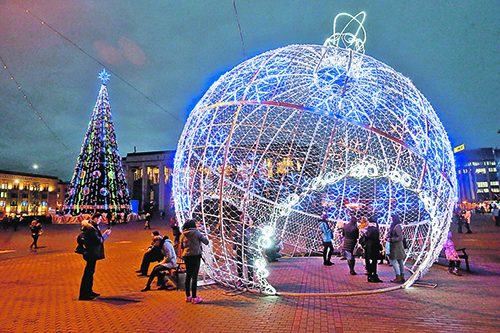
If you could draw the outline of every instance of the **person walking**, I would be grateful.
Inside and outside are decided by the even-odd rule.
[[[343,249],[345,252],[349,268],[350,274],[353,275],[358,275],[354,270],[355,263],[355,259],[353,254],[354,248],[357,243],[359,236],[359,230],[357,225],[357,221],[358,221],[356,217],[352,216],[349,223],[345,224],[342,230],[344,238],[343,241]]]
[[[376,215],[369,218],[369,223],[364,233],[360,238],[360,242],[364,249],[365,257],[365,265],[367,272],[368,277],[367,278],[367,282],[377,283],[384,282],[377,276],[377,262],[380,257],[380,252],[382,248],[380,241],[380,233],[378,225]]]
[[[33,247],[36,249],[38,248],[37,243],[39,236],[43,233],[42,229],[42,225],[35,219],[35,221],[34,219],[30,225],[30,228],[31,234],[33,241],[30,246],[30,248],[34,248]]]
[[[391,223],[390,227],[386,236],[387,241],[390,243],[389,252],[389,260],[392,265],[396,275],[395,279],[389,282],[396,283],[405,283],[404,274],[404,266],[403,261],[405,258],[405,253],[403,243],[403,233],[401,225],[402,221],[400,219],[398,215],[394,214],[391,217]]]
[[[209,243],[208,239],[198,230],[194,220],[189,220],[182,226],[183,232],[180,238],[180,249],[181,255],[185,262],[186,268],[186,278],[185,282],[186,298],[186,302],[191,302],[194,304],[201,303],[202,299],[197,296],[197,279],[201,261],[202,251],[201,243],[208,245]]]
[[[105,258],[104,251],[104,242],[109,236],[111,229],[107,229],[102,235],[98,226],[101,217],[101,213],[94,213],[90,221],[86,220],[82,221],[82,236],[84,250],[83,254],[83,258],[86,262],[84,273],[82,277],[79,296],[79,300],[91,300],[101,295],[93,291],[93,282],[96,264],[96,260],[101,260]]]
[[[327,266],[331,266],[335,264],[331,260],[334,250],[332,242],[332,238],[333,234],[329,224],[327,213],[325,212],[320,220],[319,225],[322,234],[323,246],[323,261],[324,259],[323,265]]]

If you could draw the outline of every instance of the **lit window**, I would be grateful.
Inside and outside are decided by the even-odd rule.
[[[484,168],[477,168],[475,171],[476,174],[484,174],[486,173],[486,169]]]
[[[496,168],[489,168],[488,171],[491,172],[496,173]]]
[[[481,187],[488,187],[488,183],[486,182],[476,182],[478,188]]]
[[[0,192],[0,197],[5,198],[3,197],[7,197],[7,192]]]
[[[42,201],[41,206],[46,207],[47,206],[47,202],[43,202]]]
[[[481,188],[477,190],[477,193],[488,193],[488,190],[483,188]]]
[[[1,185],[1,189],[8,189],[8,184],[6,183],[2,183]]]
[[[490,185],[493,186],[498,186],[499,185],[499,181],[490,181]]]
[[[25,207],[28,206],[28,202],[27,201],[23,201],[21,205]]]
[[[499,193],[500,192],[499,188],[493,188],[492,187],[491,192],[494,192]]]
[[[479,162],[472,162],[473,167],[474,166],[478,166],[482,164]]]
[[[3,207],[7,204],[6,203],[5,201],[0,201],[0,206]]]

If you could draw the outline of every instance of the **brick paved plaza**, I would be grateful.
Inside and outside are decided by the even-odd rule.
[[[145,285],[147,279],[136,277],[134,271],[138,269],[144,250],[150,243],[150,230],[143,230],[143,223],[137,222],[115,226],[110,237],[105,243],[106,259],[97,263],[94,288],[101,296],[91,301],[78,301],[78,289],[85,264],[81,256],[73,253],[80,225],[45,225],[37,252],[30,252],[31,237],[27,226],[20,227],[17,232],[0,230],[0,332],[258,332],[500,332],[500,242],[499,238],[500,228],[495,227],[490,215],[479,216],[473,215],[472,226],[473,234],[453,234],[456,248],[467,247],[472,273],[463,272],[461,277],[447,274],[444,260],[432,267],[421,282],[436,284],[436,288],[420,286],[372,294],[332,296],[328,297],[297,295],[307,293],[357,293],[368,290],[396,287],[387,281],[393,278],[392,266],[379,265],[380,277],[386,282],[378,284],[367,284],[362,263],[358,259],[356,264],[357,276],[350,276],[345,262],[335,258],[333,267],[323,267],[321,258],[286,258],[269,266],[271,273],[270,280],[282,296],[268,296],[248,292],[232,296],[231,289],[217,285],[200,286],[199,294],[205,302],[196,305],[185,303],[183,291],[159,291],[139,292]],[[166,221],[153,220],[152,227],[165,234],[172,234]]]

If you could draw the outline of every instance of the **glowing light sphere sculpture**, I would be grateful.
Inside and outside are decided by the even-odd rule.
[[[181,224],[192,217],[197,219],[211,241],[204,254],[205,269],[214,280],[229,286],[241,281],[267,293],[276,292],[269,282],[263,250],[272,244],[272,236],[281,236],[288,254],[308,254],[319,247],[318,221],[323,211],[340,227],[351,216],[378,214],[383,236],[389,225],[391,214],[398,214],[404,222],[404,233],[408,241],[406,267],[414,272],[410,284],[427,270],[436,259],[446,238],[456,197],[457,187],[452,150],[446,132],[430,104],[408,79],[385,64],[361,53],[333,45],[292,45],[263,53],[242,63],[224,75],[212,85],[190,114],[178,144],[174,175],[175,207]],[[335,229],[335,245],[339,246],[338,229]]]

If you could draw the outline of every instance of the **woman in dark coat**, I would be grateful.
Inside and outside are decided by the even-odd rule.
[[[403,233],[401,225],[402,222],[397,214],[391,215],[392,222],[388,231],[386,238],[390,242],[389,257],[390,262],[394,269],[396,277],[393,281],[392,279],[391,282],[396,283],[405,283],[404,274],[404,266],[403,261],[405,258],[405,253],[403,243]]]
[[[377,274],[377,262],[380,256],[380,252],[382,247],[380,241],[380,233],[379,228],[376,217],[372,216],[369,220],[369,224],[366,228],[365,232],[360,240],[360,242],[364,249],[365,257],[365,263],[366,269],[368,274],[367,281],[376,283],[384,281],[380,280]]]
[[[353,251],[359,237],[359,230],[357,224],[357,218],[352,215],[350,222],[344,225],[342,231],[343,229],[343,249],[345,252],[350,272],[351,275],[356,275],[356,272],[354,271],[355,261],[353,254]]]
[[[81,282],[79,300],[90,300],[100,295],[93,291],[93,279],[97,260],[105,259],[104,250],[104,242],[108,237],[111,232],[111,229],[107,229],[102,235],[99,229],[98,225],[101,217],[101,213],[94,213],[90,221],[82,221],[82,238],[84,250],[83,253],[83,258],[86,262],[86,266],[84,272]]]

